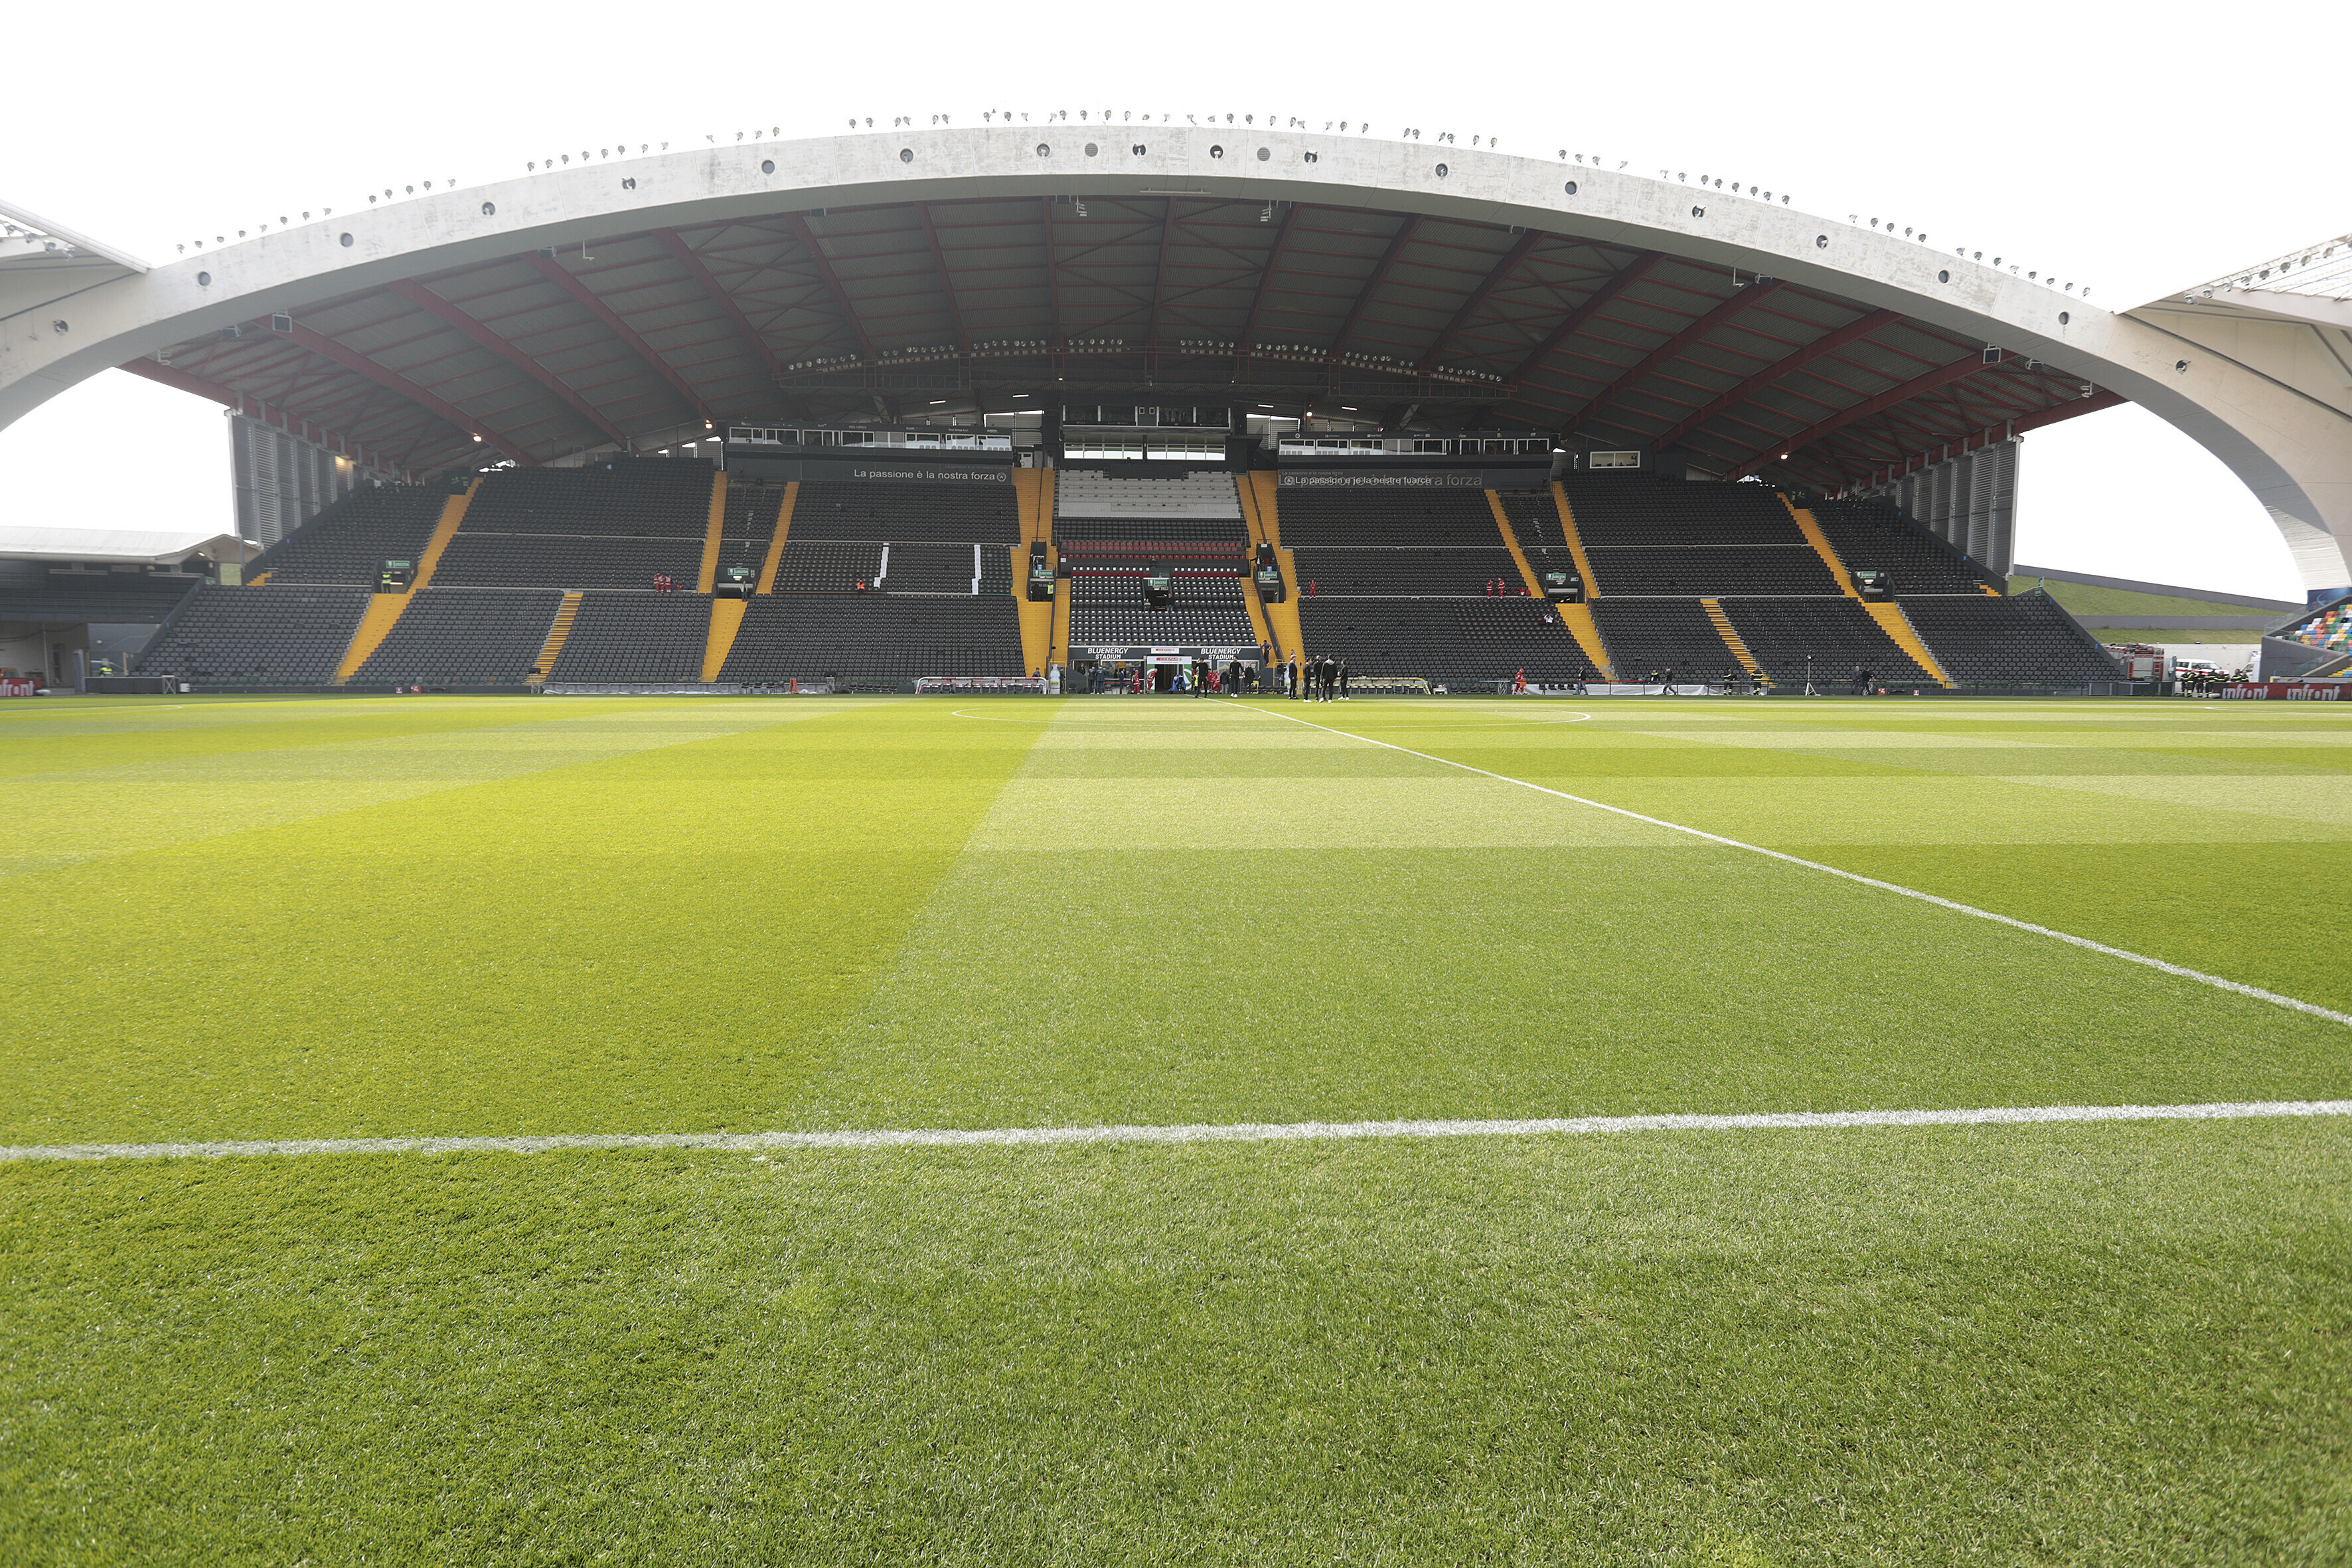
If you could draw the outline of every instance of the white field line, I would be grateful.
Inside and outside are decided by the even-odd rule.
[[[1254,711],[1416,757],[1729,847],[1751,853],[2056,941],[2216,988],[2350,1026],[2351,1015],[1922,891],[1554,789],[1456,761],[1273,710],[1237,704]]]
[[[2352,1116],[2352,1100],[2137,1105],[1643,1115],[1535,1119],[914,1130],[331,1139],[166,1143],[126,1143],[0,1147],[0,1163],[355,1154],[528,1153],[576,1151],[680,1150],[738,1152],[808,1150],[1230,1142],[1847,1129],[2263,1119]]]

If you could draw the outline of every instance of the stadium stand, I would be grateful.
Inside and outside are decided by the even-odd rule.
[[[2087,631],[2045,594],[2036,590],[2003,598],[1954,595],[1905,598],[1902,606],[1927,647],[1950,677],[1962,684],[2048,685],[2118,679],[2121,671]]]
[[[2335,601],[2314,611],[2298,623],[2270,635],[2331,652],[2352,652],[2352,598]]]
[[[1055,539],[1059,542],[1102,542],[1244,544],[1247,534],[1232,474],[1220,471],[1151,477],[1108,477],[1097,471],[1069,469],[1056,472]]]
[[[1807,542],[1775,488],[1759,483],[1730,484],[1664,482],[1643,477],[1570,475],[1560,481],[1585,549],[1671,546],[1806,547]]]
[[[1314,584],[1314,595],[1405,597],[1487,596],[1487,584],[1499,581],[1514,595],[1525,585],[1510,552],[1498,542],[1491,548],[1319,547],[1297,554],[1302,584]]]
[[[1293,487],[1280,490],[1278,505],[1282,544],[1298,552],[1318,546],[1500,547],[1490,508],[1482,489],[1406,490],[1340,489]]]
[[[163,623],[202,581],[201,574],[152,569],[137,572],[95,570],[70,563],[29,560],[0,560],[0,620],[43,621],[83,620],[102,623]]]
[[[803,483],[794,509],[791,540],[919,541],[1014,545],[1020,542],[1016,495],[1010,484],[877,481],[814,481]]]
[[[1675,670],[1680,678],[1716,679],[1735,661],[1697,598],[1603,598],[1592,602],[1592,614],[1620,679],[1638,681],[1655,671]]]
[[[1165,608],[1152,608],[1143,601],[1140,567],[1072,570],[1069,640],[1074,646],[1120,647],[1190,647],[1255,646],[1257,637],[1242,598],[1239,572],[1171,571],[1172,602]]]
[[[1179,518],[1241,520],[1241,510],[1232,474],[1219,469],[1190,471],[1179,474],[1125,475],[1082,468],[1064,468],[1056,471],[1055,512],[1058,519],[1152,520]]]
[[[1018,616],[1010,595],[828,595],[755,596],[719,673],[720,682],[766,685],[833,677],[845,683],[888,685],[926,676],[967,675],[1023,676]]]
[[[1842,562],[1850,570],[1881,570],[1892,574],[1896,596],[1958,595],[1985,595],[1992,584],[1962,552],[1906,517],[1889,502],[1874,500],[1812,502],[1808,507]]]
[[[984,557],[992,553],[1001,558],[1008,555],[1004,546],[915,542],[891,544],[887,562],[883,563],[883,584],[890,593],[958,594],[970,595],[980,591]]]
[[[1819,685],[1845,680],[1857,666],[1870,670],[1881,684],[1936,685],[1934,676],[1916,663],[1877,623],[1858,601],[1841,597],[1780,599],[1743,598],[1724,602],[1723,608],[1744,645],[1774,684],[1801,689],[1810,671]]]
[[[1072,646],[1122,648],[1151,647],[1216,647],[1255,646],[1259,640],[1243,597],[1248,535],[1233,475],[1216,470],[1165,475],[1118,475],[1076,468],[1056,473],[1055,533],[1063,563],[1070,569],[1068,641]],[[1155,609],[1144,602],[1141,579],[1154,563],[1171,574],[1172,603]]]
[[[641,459],[573,468],[499,469],[488,476],[438,563],[436,586],[646,589],[657,574],[694,585],[708,531],[713,469],[701,462]]]
[[[1548,489],[1535,491],[1496,491],[1512,531],[1531,567],[1539,574],[1554,571],[1576,574],[1577,564],[1563,537],[1556,507]]]
[[[195,592],[173,615],[138,664],[227,688],[328,684],[341,660],[356,683],[520,684],[551,646],[558,681],[697,681],[715,664],[720,681],[759,684],[825,678],[885,686],[925,674],[1024,674],[1013,578],[1018,500],[1012,486],[886,481],[803,482],[772,594],[755,598],[732,640],[714,637],[708,595],[651,591],[656,574],[692,588],[709,536],[714,471],[699,462],[639,459],[574,469],[500,469],[485,476],[433,577],[374,649],[350,642],[383,560],[421,557],[448,493],[446,486],[373,488],[341,501],[265,557],[270,586]],[[1998,596],[1967,558],[1881,502],[1820,502],[1810,509],[1844,567],[1889,571],[1917,646],[1893,608],[1857,603],[1771,488],[1571,474],[1564,482],[1596,588],[1585,643],[1520,591],[1527,580],[1496,523],[1497,507],[1535,573],[1575,567],[1550,492],[1283,489],[1280,523],[1300,589],[1292,601],[1309,652],[1349,658],[1356,669],[1478,689],[1521,670],[1540,686],[1591,678],[1597,647],[1626,679],[1670,667],[1686,679],[1719,679],[1736,659],[1727,635],[1784,689],[1811,677],[1832,690],[1860,664],[1886,684],[1924,685],[1937,678],[1904,650],[1923,646],[1959,686],[2065,685],[2116,679],[2115,666],[2059,606],[2039,595]],[[1053,489],[1070,647],[1251,647],[1260,639],[1246,595],[1248,531],[1231,473],[1132,474],[1062,470]],[[760,567],[774,536],[780,488],[746,482],[727,488],[717,563]],[[1161,611],[1145,605],[1139,578],[1151,563],[1171,572],[1176,602]],[[562,591],[583,595],[564,637],[550,641]]]
[[[714,564],[721,576],[730,565],[749,568],[756,577],[773,535],[784,492],[782,487],[755,484],[731,484],[727,494],[720,551]]]
[[[442,555],[435,579],[435,585],[479,587],[553,586],[580,589],[646,589],[658,574],[694,586],[704,542],[700,534],[693,538],[500,534],[478,531],[468,526],[460,528]]]
[[[256,588],[198,587],[181,605],[140,654],[134,668],[141,673],[178,675],[216,689],[322,685],[331,680],[368,604],[369,591],[357,586],[302,584]]]
[[[424,552],[450,493],[445,486],[389,485],[359,489],[329,507],[247,565],[247,579],[267,575],[273,584],[336,584],[373,587],[385,560],[416,560]]]
[[[880,542],[802,539],[796,528],[784,549],[773,590],[778,594],[854,593],[861,583],[870,588],[878,578],[884,544]]]
[[[1795,546],[1764,545],[1632,546],[1586,547],[1597,580],[1596,592],[1601,596],[1673,597],[1727,597],[1738,595],[1842,595],[1843,591],[1811,548],[1801,540]]]
[[[526,682],[563,595],[556,590],[471,589],[432,586],[420,592],[380,646],[351,677],[354,686],[396,684],[520,686]]]
[[[1561,481],[1601,596],[1726,597],[1735,595],[1839,595],[1844,592],[1801,532],[1776,489],[1759,484],[1665,484],[1645,479],[1571,475]]]
[[[1349,658],[1351,668],[1373,675],[1419,676],[1454,689],[1486,689],[1524,669],[1531,684],[1559,684],[1598,674],[1566,626],[1545,623],[1549,606],[1526,595],[1527,579],[1496,527],[1494,506],[1484,489],[1395,490],[1293,488],[1280,491],[1282,541],[1294,552],[1301,634],[1312,655]],[[1525,516],[1532,499],[1551,505],[1547,492],[1504,500],[1507,517]],[[1558,541],[1557,517],[1546,536]]]
[[[640,458],[572,468],[507,468],[490,472],[469,508],[461,534],[472,533],[705,538],[715,469],[701,461]]]
[[[710,596],[680,592],[635,591],[586,594],[548,679],[566,682],[698,682],[710,619]]]
[[[1602,679],[1604,675],[1561,626],[1544,622],[1550,608],[1537,599],[1481,598],[1454,601],[1452,606],[1465,643],[1477,653],[1474,669],[1449,679],[1465,680],[1511,676],[1523,669],[1530,684],[1554,685]]]
[[[1561,626],[1544,625],[1545,606],[1531,599],[1479,598],[1318,598],[1299,600],[1301,624],[1307,647],[1316,658],[1347,658],[1352,672],[1370,676],[1417,676],[1454,691],[1488,691],[1523,668],[1530,684],[1556,685],[1598,677],[1579,646]]]

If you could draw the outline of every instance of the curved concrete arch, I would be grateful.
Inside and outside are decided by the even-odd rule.
[[[747,142],[585,164],[491,185],[424,195],[262,236],[37,305],[0,300],[0,427],[78,381],[204,332],[430,272],[614,235],[822,207],[989,196],[1189,195],[1343,205],[1515,226],[1768,275],[1904,315],[2046,363],[2150,409],[2220,457],[2277,519],[2313,587],[2352,581],[2352,390],[2292,349],[2253,341],[2254,325],[2218,333],[2166,315],[2196,309],[2183,302],[2118,313],[2052,288],[1893,235],[1832,223],[1780,204],[1626,173],[1446,145],[1286,130],[1056,124],[875,132],[793,142]]]

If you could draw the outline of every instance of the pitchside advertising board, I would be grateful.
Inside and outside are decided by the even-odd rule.
[[[2342,700],[2344,690],[2352,681],[2321,679],[2318,679],[2264,681],[2236,683],[2223,686],[2221,694],[2226,700],[2279,700],[2331,701]]]

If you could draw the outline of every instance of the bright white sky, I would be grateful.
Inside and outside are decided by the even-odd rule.
[[[1250,112],[1500,137],[1504,152],[1584,151],[1641,169],[1698,169],[1790,193],[1802,210],[1885,217],[2091,285],[2094,301],[2121,309],[2342,229],[2352,217],[2326,150],[2340,146],[2341,8],[2293,2],[2248,27],[2139,6],[2067,0],[1990,13],[1884,4],[1585,8],[1554,3],[1446,6],[989,8],[902,0],[887,7],[789,5],[670,16],[590,0],[557,8],[425,0],[392,8],[251,0],[230,13],[168,5],[116,14],[45,5],[11,16],[8,133],[0,139],[0,193],[47,217],[161,262],[184,244],[309,207],[364,207],[366,190],[430,179],[468,185],[510,177],[554,150],[782,127],[787,135],[845,130],[847,117],[1094,108],[1163,114]],[[2032,434],[2023,458],[2017,556],[2035,564],[2298,600],[2303,590],[2268,517],[2217,460],[2149,415],[2124,407]],[[226,440],[215,405],[110,372],[0,432],[0,483],[12,520],[118,527],[229,527]]]

